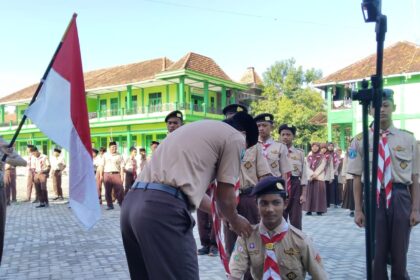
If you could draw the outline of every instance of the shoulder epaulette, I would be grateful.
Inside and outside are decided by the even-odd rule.
[[[414,135],[414,133],[405,129],[398,129],[401,131],[408,133],[412,135]]]

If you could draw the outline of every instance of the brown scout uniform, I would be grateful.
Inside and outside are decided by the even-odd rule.
[[[291,175],[291,191],[289,195],[287,207],[284,211],[284,217],[289,217],[289,223],[295,227],[301,230],[302,228],[302,205],[300,202],[300,198],[302,194],[302,188],[306,186],[308,182],[307,171],[307,166],[305,158],[304,151],[293,146],[288,149],[288,159],[292,168]]]
[[[125,180],[124,193],[126,194],[130,189],[138,175],[137,170],[137,159],[134,157],[130,156],[125,162],[124,167],[125,176]]]
[[[260,144],[257,144],[247,149],[241,163],[239,198],[239,202],[237,208],[238,213],[248,219],[251,224],[258,224],[260,219],[257,207],[255,196],[250,196],[252,189],[257,183],[259,178],[271,174],[271,170],[267,162],[262,153],[262,149]],[[232,252],[237,238],[236,233],[230,230],[226,224],[224,227],[225,244],[228,256]]]
[[[103,165],[105,192],[105,197],[107,204],[108,208],[113,208],[113,203],[112,194],[113,190],[119,205],[121,206],[124,196],[123,183],[121,175],[123,169],[124,163],[123,157],[117,152],[113,154],[106,152],[103,157]]]
[[[310,163],[307,157],[307,174],[308,180],[306,201],[303,206],[303,210],[309,212],[314,212],[323,213],[327,212],[326,194],[325,177],[325,170],[326,160],[327,159],[323,158],[320,164],[314,169],[311,168]],[[313,174],[315,175],[314,179],[310,179]]]
[[[11,201],[16,203],[16,167],[7,163],[5,164],[4,179],[4,183],[6,194],[6,204],[9,205]],[[12,197],[12,199],[9,198]]]
[[[290,225],[284,239],[274,245],[281,276],[282,279],[289,279],[304,280],[307,272],[311,275],[313,280],[327,280],[328,276],[323,267],[323,263],[319,254],[312,243],[311,239],[301,231]],[[244,239],[240,237],[237,242],[229,264],[230,274],[230,279],[241,279],[245,272],[249,268],[254,279],[263,279],[263,273],[265,254],[265,248],[259,234],[268,231],[262,223],[254,227],[254,230],[249,238]],[[281,224],[274,230],[274,234],[279,233],[283,223],[285,223],[284,219]]]
[[[271,170],[271,173],[273,176],[280,177],[285,173],[292,171],[292,168],[289,161],[288,156],[288,150],[286,145],[275,141],[271,137],[264,143],[260,142],[256,145],[268,145],[263,154]]]
[[[35,158],[35,157],[30,154],[28,155],[27,166],[27,201],[30,201],[31,199],[32,190],[34,186]],[[39,200],[39,194],[37,189],[35,187],[35,193],[36,191],[35,197],[35,201]]]
[[[159,147],[134,184],[132,189],[128,192],[121,210],[121,228],[123,241],[130,273],[132,279],[199,279],[197,254],[197,250],[192,231],[194,221],[188,209],[197,209],[210,183],[215,180],[233,185],[237,182],[240,170],[240,156],[245,148],[245,137],[239,132],[226,123],[209,120],[203,120],[184,125],[168,135]],[[167,192],[146,188],[152,182],[163,188],[175,189],[177,194],[183,194],[184,200]],[[139,183],[147,185],[144,189],[134,187]]]
[[[102,204],[102,190],[103,180],[102,173],[103,175],[103,170],[104,158],[103,160],[104,155],[98,154],[97,155],[93,160],[93,162],[95,173],[96,185],[100,204]]]
[[[326,204],[327,208],[329,208],[332,201],[331,197],[334,192],[335,182],[334,173],[335,171],[334,160],[333,156],[334,152],[330,152],[328,151],[324,154],[326,161],[324,176],[326,195]],[[328,158],[327,154],[329,154]]]
[[[420,156],[417,146],[415,137],[409,132],[398,129],[391,125],[389,129],[389,133],[387,137],[391,158],[392,190],[392,195],[389,208],[386,209],[385,189],[381,189],[379,206],[376,208],[375,223],[375,246],[374,269],[373,268],[374,279],[388,279],[387,270],[387,260],[390,253],[391,259],[391,279],[409,279],[406,272],[408,247],[409,245],[411,204],[412,206],[411,196],[408,188],[412,183],[412,175],[419,174],[420,160]],[[363,144],[362,135],[358,134],[352,141],[349,153],[348,173],[361,176],[363,172]],[[373,133],[369,132],[369,160],[371,166],[373,150]]]
[[[52,156],[51,159],[51,172],[53,180],[53,189],[57,197],[63,198],[62,183],[62,171],[65,169],[66,165],[63,157],[61,156],[57,156],[59,157]]]
[[[48,176],[51,166],[50,162],[47,156],[41,153],[40,153],[39,157],[32,157],[35,161],[35,169],[34,182],[36,190],[38,190],[39,194],[39,202],[42,204],[47,204],[48,206],[49,200],[48,202],[47,180]]]

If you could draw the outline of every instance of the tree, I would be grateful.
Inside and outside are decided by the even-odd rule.
[[[309,123],[310,119],[320,112],[326,112],[325,107],[325,102],[320,93],[308,86],[313,82],[322,76],[322,72],[313,68],[305,71],[303,70],[302,66],[296,66],[295,59],[291,58],[279,62],[275,62],[263,75],[264,83],[263,98],[252,103],[251,105],[252,109],[255,114],[264,113],[270,113],[274,115],[276,123],[276,127],[283,123],[288,123],[296,126],[298,132],[295,141],[296,145],[304,146],[309,144],[314,141],[320,141],[325,142],[327,134],[326,127],[316,125]],[[279,137],[276,129],[274,137]]]

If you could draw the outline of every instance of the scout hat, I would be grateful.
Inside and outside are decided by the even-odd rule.
[[[255,123],[264,122],[268,122],[272,124],[273,124],[274,118],[275,117],[271,114],[267,113],[263,113],[258,115],[253,119],[257,122]]]
[[[287,194],[285,187],[285,181],[281,178],[280,177],[268,176],[269,177],[265,177],[259,181],[253,189],[251,193],[251,195],[256,195],[257,198],[261,196],[261,195],[270,194],[279,194],[284,199],[286,198]]]
[[[296,135],[296,130],[297,130],[295,126],[290,124],[283,124],[281,125],[280,125],[278,130],[279,134],[280,134],[282,130],[287,130],[292,131],[290,132],[294,135]]]
[[[236,113],[232,118],[228,119],[222,121],[230,125],[239,131],[245,131],[246,133],[246,137],[247,147],[250,147],[254,145],[258,142],[258,128],[255,121],[254,120],[249,114],[243,111],[238,113]]]
[[[394,93],[395,92],[391,89],[383,89],[382,100],[388,100],[394,102],[394,97],[393,99]]]
[[[99,152],[97,149],[93,148],[92,151],[96,154],[100,153]]]
[[[154,144],[158,145],[161,143],[157,141],[153,141],[152,140],[151,145],[155,145]]]
[[[183,121],[183,115],[181,111],[177,110],[170,112],[165,118],[165,123],[169,122],[168,121],[168,119],[173,118],[175,117],[181,119],[179,120]]]
[[[55,147],[57,148],[54,148],[54,152],[61,153],[61,149],[59,147]]]
[[[248,109],[244,106],[239,104],[229,104],[231,105],[227,105],[222,111],[223,115],[232,114],[239,112],[243,112],[248,113]]]

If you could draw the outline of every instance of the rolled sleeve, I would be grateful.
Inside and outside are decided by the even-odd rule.
[[[356,175],[361,176],[363,172],[363,150],[360,141],[355,138],[352,141],[350,146],[348,158],[347,173],[354,175]]]
[[[239,133],[235,133],[230,139],[226,141],[219,158],[217,172],[216,177],[217,181],[230,184],[235,184],[239,178],[240,170],[241,153],[245,153],[245,138]]]
[[[325,270],[324,269],[322,260],[319,253],[315,248],[310,238],[306,236],[305,241],[305,246],[302,253],[303,264],[305,268],[305,270],[309,273],[313,280],[327,280],[328,276]]]

